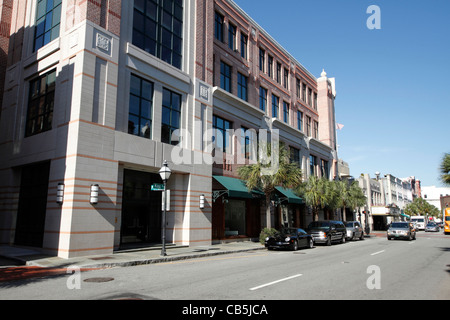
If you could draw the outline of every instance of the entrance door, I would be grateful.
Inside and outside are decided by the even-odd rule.
[[[42,163],[23,167],[21,173],[21,180],[17,218],[15,237],[15,244],[34,247],[42,247],[43,241],[47,203],[48,185],[49,178],[50,162]]]
[[[130,170],[124,170],[124,183],[122,213],[121,240],[121,244],[130,243],[161,243],[162,192],[158,191],[151,191],[151,185],[155,183],[162,183],[159,174],[155,174]]]

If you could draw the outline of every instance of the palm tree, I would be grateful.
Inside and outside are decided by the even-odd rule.
[[[365,205],[367,201],[367,197],[365,196],[363,191],[360,187],[358,182],[357,181],[353,181],[351,185],[349,187],[349,193],[351,194],[351,198],[349,203],[350,207],[350,208],[355,209],[359,208]]]
[[[349,188],[348,181],[344,180],[340,180],[335,182],[336,189],[338,194],[338,198],[337,203],[338,201],[338,207],[342,209],[342,220],[346,222],[346,208],[349,207],[351,199],[351,195],[349,191]]]
[[[260,189],[265,194],[266,214],[266,227],[270,229],[271,227],[271,219],[270,208],[271,198],[276,186],[280,186],[286,188],[296,188],[302,181],[302,176],[301,169],[299,168],[297,163],[291,163],[289,157],[287,150],[284,145],[285,144],[280,143],[279,152],[279,167],[277,171],[271,175],[264,175],[264,169],[270,168],[270,165],[262,164],[259,158],[257,163],[240,167],[238,170],[239,177],[245,181],[249,190]],[[270,156],[271,149],[269,144],[267,148],[269,158]]]
[[[441,181],[445,184],[450,186],[450,153],[447,153],[443,158],[440,168],[441,176]]]
[[[338,204],[341,209],[342,207],[343,216],[342,214],[343,221],[346,221],[346,208],[355,209],[365,205],[366,201],[366,197],[364,194],[357,181],[353,181],[350,185],[349,182],[345,180],[336,181],[336,187],[338,195]]]
[[[332,192],[330,183],[328,183],[328,180],[314,176],[311,176],[308,180],[297,188],[297,193],[301,195],[305,200],[306,204],[312,208],[313,214],[313,221],[317,221],[319,214],[319,210],[325,208],[325,206],[329,204]]]

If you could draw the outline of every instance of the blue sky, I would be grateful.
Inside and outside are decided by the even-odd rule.
[[[337,122],[343,124],[344,128],[338,132],[339,157],[349,163],[351,175],[356,177],[363,173],[369,173],[373,178],[377,170],[383,175],[389,173],[399,178],[414,176],[422,182],[422,186],[442,186],[439,177],[439,167],[444,154],[450,151],[450,0],[421,1],[415,0],[327,0],[315,1],[293,0],[235,0],[236,3],[313,74],[318,78],[324,67],[329,77],[336,77],[337,98],[335,102]],[[369,30],[366,23],[371,15],[365,12],[370,5],[378,5],[381,13],[381,30]]]

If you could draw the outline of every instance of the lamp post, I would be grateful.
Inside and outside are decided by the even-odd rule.
[[[162,247],[161,256],[166,256],[165,240],[166,232],[166,216],[167,194],[167,189],[166,187],[167,181],[170,177],[171,173],[171,171],[166,160],[165,159],[163,166],[159,171],[159,173],[164,184],[164,201],[163,205],[164,211],[163,209],[162,226]]]

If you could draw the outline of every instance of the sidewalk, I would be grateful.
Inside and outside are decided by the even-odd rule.
[[[108,255],[93,256],[65,259],[53,256],[45,256],[36,250],[19,248],[10,246],[0,246],[0,256],[8,261],[14,261],[18,263],[13,266],[19,265],[32,267],[51,268],[67,268],[71,266],[76,266],[83,269],[106,268],[133,266],[147,264],[169,262],[188,259],[201,258],[210,256],[228,254],[266,249],[258,242],[245,241],[241,242],[225,243],[208,246],[191,247],[185,246],[166,246],[166,256],[161,256],[161,246],[140,249],[121,251],[117,251]],[[8,266],[4,265],[3,268]]]

